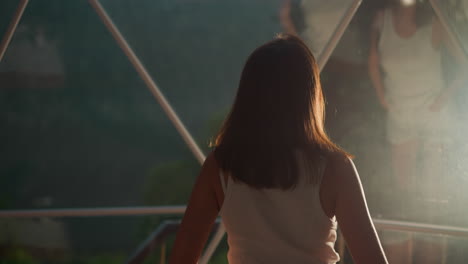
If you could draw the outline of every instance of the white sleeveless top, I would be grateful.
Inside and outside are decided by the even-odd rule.
[[[335,218],[329,219],[324,212],[320,203],[319,188],[324,168],[320,169],[320,179],[319,184],[306,183],[306,172],[303,165],[299,169],[301,181],[295,189],[287,191],[276,189],[258,190],[241,183],[234,182],[231,176],[228,177],[227,188],[221,171],[220,176],[225,196],[223,205],[220,212],[223,223],[226,229],[229,247],[228,258],[230,264],[282,264],[286,263],[297,264],[323,264],[336,263],[340,258],[334,249],[337,233],[337,223]]]
[[[440,92],[443,86],[443,82],[441,66],[441,53],[433,47],[432,36],[432,23],[420,28],[411,36],[407,38],[400,37],[395,30],[392,13],[391,9],[387,9],[384,14],[384,20],[381,26],[381,30],[379,46],[381,65],[385,74],[384,83],[387,97],[391,100],[396,101],[408,99],[408,104],[412,104],[416,103],[411,99],[425,101],[424,97],[430,97]]]

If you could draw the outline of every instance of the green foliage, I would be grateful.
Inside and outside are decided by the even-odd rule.
[[[21,248],[17,248],[15,247],[7,250],[5,256],[2,256],[2,259],[0,259],[0,264],[37,264],[41,263],[41,262],[37,260],[32,256],[25,250]]]
[[[144,198],[145,203],[149,205],[169,205],[182,204],[186,203],[190,194],[195,178],[201,166],[194,160],[191,161],[185,160],[180,161],[168,162],[154,168],[151,172],[146,182],[146,188]]]
[[[200,165],[194,160],[182,160],[180,161],[167,162],[157,166],[151,170],[147,178],[145,186],[144,199],[145,204],[153,206],[168,205],[182,205],[187,203],[192,188],[196,177],[200,169]],[[157,216],[150,216],[145,218],[138,233],[138,237],[141,239],[145,239],[147,235],[157,228],[165,217]]]
[[[108,253],[106,254],[96,255],[85,259],[81,262],[79,263],[84,264],[110,264],[119,263],[117,264],[125,263],[125,261],[127,257],[126,256],[121,254],[116,254]]]
[[[212,257],[211,260],[207,263],[212,264],[228,264],[227,255],[227,250],[222,250],[224,251],[219,252]]]
[[[10,203],[10,199],[4,195],[0,195],[0,210],[2,209],[6,209],[8,208]]]

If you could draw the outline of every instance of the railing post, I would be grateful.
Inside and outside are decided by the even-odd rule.
[[[224,225],[223,227],[222,221],[219,225],[219,226],[210,243],[205,251],[204,255],[199,260],[198,264],[207,264],[210,258],[211,258],[220,242],[224,236],[225,232]]]

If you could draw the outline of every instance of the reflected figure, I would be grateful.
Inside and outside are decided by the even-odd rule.
[[[229,248],[228,259],[230,264],[259,263],[336,263],[341,259],[334,247],[337,235],[337,222],[340,227],[354,260],[358,263],[387,263],[386,259],[368,211],[360,180],[350,156],[330,140],[324,130],[324,100],[321,87],[318,67],[312,54],[304,42],[295,36],[283,35],[257,48],[249,57],[244,67],[234,104],[214,143],[214,150],[206,160],[195,184],[171,254],[170,264],[188,264],[197,262],[207,240],[216,217],[220,215],[227,232]]]
[[[344,14],[348,1],[338,0],[329,0],[325,1],[319,0],[283,0],[280,12],[280,21],[282,26],[287,33],[300,36],[306,42],[313,53],[317,57],[321,55],[322,51],[328,42],[338,23]]]
[[[391,145],[392,166],[397,192],[392,199],[399,199],[396,217],[431,223],[434,217],[429,212],[416,206],[410,210],[408,206],[412,199],[426,202],[444,199],[447,194],[443,189],[445,173],[443,163],[444,159],[443,152],[446,145],[450,143],[448,129],[454,121],[447,104],[450,97],[459,82],[454,82],[450,87],[446,87],[442,73],[441,54],[441,46],[446,41],[445,34],[439,21],[434,15],[428,2],[392,0],[384,10],[379,11],[375,17],[371,31],[369,61],[369,73],[380,103],[387,113],[387,138]],[[411,243],[406,235],[393,235],[394,239],[386,239],[390,263],[412,263]],[[428,247],[432,249],[426,252],[421,263],[440,263],[440,248],[429,240]]]
[[[371,79],[382,107],[387,110],[387,137],[392,146],[393,169],[398,190],[406,194],[412,190],[411,183],[416,173],[416,161],[424,143],[435,143],[440,144],[444,137],[443,130],[447,128],[446,122],[450,117],[446,105],[449,95],[449,90],[444,88],[445,84],[442,76],[440,47],[442,40],[442,29],[437,19],[428,15],[422,4],[404,5],[399,0],[394,0],[392,5],[377,14],[373,26],[371,36],[371,45],[369,57],[369,71]],[[431,168],[426,175],[441,175],[440,169]],[[435,153],[440,152],[441,148],[432,150]],[[428,177],[423,180],[428,182]]]

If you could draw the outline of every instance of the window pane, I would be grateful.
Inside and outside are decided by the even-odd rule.
[[[152,96],[87,1],[31,1],[3,60],[0,64],[0,125],[4,140],[0,149],[2,164],[0,168],[0,200],[3,208],[18,208],[71,207],[185,203],[198,170],[199,166],[181,138]],[[169,191],[163,184],[170,185]]]
[[[466,26],[468,23],[468,1],[464,0],[448,0],[444,1],[435,1],[440,7],[445,19],[446,19],[454,34],[461,40],[460,44],[464,47],[466,53],[468,49],[468,30]]]
[[[327,126],[332,138],[355,156],[355,163],[362,179],[373,218],[452,226],[467,227],[468,216],[463,208],[468,198],[464,190],[468,179],[468,168],[464,161],[468,148],[464,135],[467,131],[466,124],[466,89],[459,87],[446,100],[437,105],[436,100],[464,75],[459,72],[460,67],[448,47],[432,38],[434,12],[429,1],[405,8],[415,8],[417,17],[404,17],[412,24],[404,24],[401,17],[398,23],[393,23],[398,14],[382,2],[363,2],[322,73],[323,86],[327,99]],[[444,244],[442,237],[414,236],[413,250],[409,249],[408,233],[384,231],[381,236],[385,248],[388,253],[390,263],[406,263],[396,257],[412,258],[413,263],[428,263],[422,252],[432,252],[427,256],[439,264],[445,245],[450,252],[456,251],[457,242]],[[370,58],[372,54],[377,55],[377,63]],[[370,42],[374,33],[377,42]],[[427,250],[432,245],[433,251]],[[379,97],[379,87],[382,92]],[[412,9],[398,9],[405,11]]]

